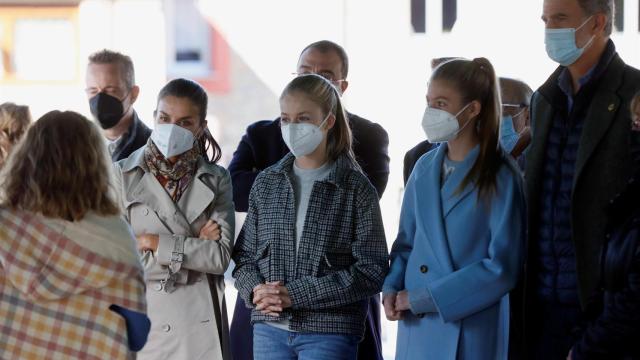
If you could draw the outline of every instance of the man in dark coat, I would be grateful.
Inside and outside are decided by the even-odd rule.
[[[249,126],[238,147],[228,168],[232,177],[234,201],[237,211],[246,212],[248,208],[248,197],[254,181],[259,172],[276,163],[289,152],[281,136],[280,119],[260,121]],[[385,130],[379,125],[348,112],[348,118],[353,138],[353,149],[360,166],[381,197],[387,184],[389,173],[388,136]],[[315,73],[332,82],[342,94],[347,88],[348,56],[342,47],[329,41],[320,41],[307,46],[301,53],[297,67],[297,74]],[[253,356],[253,331],[250,321],[250,312],[239,297],[236,304],[230,330],[231,344],[234,360],[251,360]],[[364,338],[358,348],[358,359],[382,360],[379,295],[370,299],[369,311],[366,321]]]
[[[524,351],[521,357],[541,359],[565,359],[580,334],[576,326],[582,321],[588,300],[598,288],[601,271],[599,265],[606,232],[606,209],[611,199],[625,188],[633,169],[629,143],[637,140],[638,134],[631,132],[629,106],[632,97],[640,85],[640,71],[625,64],[618,55],[611,39],[613,0],[544,0],[542,17],[546,28],[546,47],[549,57],[561,65],[534,94],[531,103],[532,142],[526,157],[526,191],[528,202],[528,251],[523,289],[523,302],[514,301],[514,331],[522,335]]]

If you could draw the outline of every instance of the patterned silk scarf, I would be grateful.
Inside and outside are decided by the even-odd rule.
[[[174,202],[178,201],[192,180],[196,171],[199,154],[198,148],[194,146],[192,149],[178,156],[178,160],[175,164],[171,164],[162,154],[150,138],[149,139],[144,154],[144,160],[149,170],[157,179],[167,192]]]

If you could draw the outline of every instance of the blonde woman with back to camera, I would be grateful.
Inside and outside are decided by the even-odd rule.
[[[96,126],[81,115],[73,112],[52,111],[40,118],[28,131],[12,152],[0,177],[0,347],[0,359],[130,359],[145,344],[149,329],[144,292],[143,271],[137,256],[133,235],[123,219],[110,188],[110,169],[106,146]]]

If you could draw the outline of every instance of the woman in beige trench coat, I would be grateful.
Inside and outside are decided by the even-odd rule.
[[[120,182],[121,198],[125,214],[135,233],[145,271],[147,290],[148,314],[152,324],[147,344],[138,355],[138,359],[185,359],[231,359],[228,343],[228,326],[224,296],[224,273],[228,266],[233,246],[234,226],[234,210],[230,177],[228,171],[214,163],[220,158],[220,148],[208,131],[206,122],[207,94],[195,81],[177,79],[168,83],[160,92],[155,116],[155,128],[147,144],[128,158],[116,163],[116,179]],[[207,159],[207,142],[213,149],[212,160]]]

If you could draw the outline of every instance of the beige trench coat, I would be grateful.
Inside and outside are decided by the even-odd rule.
[[[141,253],[147,288],[148,315],[152,324],[148,342],[138,355],[138,359],[170,360],[215,359],[231,360],[226,308],[224,296],[224,274],[229,264],[233,247],[234,227],[234,209],[230,176],[227,170],[219,166],[207,163],[203,158],[199,159],[196,175],[176,205],[165,190],[144,164],[144,147],[114,165],[117,189],[121,189],[120,197],[126,216],[135,234],[158,234],[160,239],[157,251]],[[197,237],[202,227],[209,218],[220,224],[222,238],[218,241],[205,240]],[[171,265],[173,284],[165,285],[162,281],[168,278]],[[180,256],[183,261],[175,262]]]

